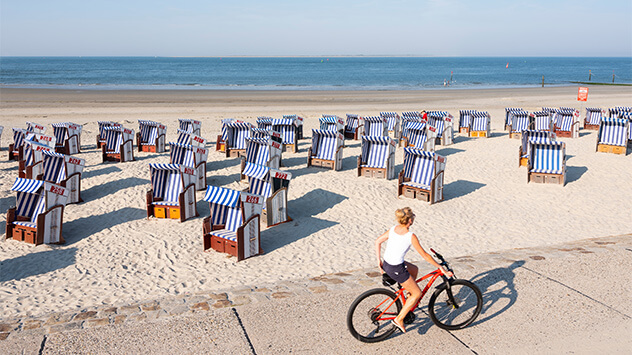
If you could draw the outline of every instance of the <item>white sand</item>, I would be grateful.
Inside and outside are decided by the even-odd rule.
[[[582,131],[579,139],[565,139],[568,171],[566,186],[527,184],[526,168],[517,166],[519,140],[509,139],[503,129],[504,107],[521,107],[532,112],[544,106],[581,108],[582,118],[586,107],[632,106],[632,88],[591,87],[588,104],[575,102],[577,87],[499,90],[380,92],[179,92],[15,90],[2,89],[0,119],[5,128],[0,145],[0,227],[4,231],[7,209],[15,203],[15,194],[9,190],[17,175],[17,162],[7,162],[7,147],[12,140],[11,127],[23,127],[26,120],[46,124],[70,120],[84,125],[81,157],[88,161],[82,180],[83,204],[66,206],[63,229],[66,245],[32,245],[12,240],[0,241],[0,319],[76,309],[103,304],[123,304],[186,292],[211,291],[233,287],[265,284],[279,280],[299,279],[374,265],[373,240],[393,224],[394,209],[411,205],[418,217],[413,228],[425,247],[432,247],[451,257],[505,249],[549,244],[632,232],[632,153],[622,156],[595,152],[596,131]],[[199,217],[181,223],[171,220],[146,219],[145,194],[149,187],[149,163],[167,163],[169,154],[135,153],[136,162],[103,164],[94,144],[98,120],[113,120],[137,131],[137,119],[155,120],[168,125],[168,142],[176,137],[177,118],[202,119],[202,135],[209,140],[208,184],[238,189],[239,162],[213,150],[221,118],[234,117],[254,123],[257,116],[274,116],[296,113],[306,118],[305,135],[309,138],[322,113],[376,115],[381,111],[403,111],[423,109],[447,110],[458,118],[458,109],[488,110],[492,117],[492,139],[473,138],[457,135],[456,144],[436,150],[446,156],[445,201],[431,206],[421,201],[396,198],[397,181],[359,178],[356,172],[356,158],[360,153],[360,141],[348,141],[344,153],[343,172],[305,166],[310,139],[301,140],[299,154],[284,153],[284,164],[294,177],[289,189],[289,211],[294,221],[261,231],[264,254],[241,262],[214,251],[202,252],[202,218],[209,215],[208,203],[202,201],[203,191],[197,192]],[[403,149],[397,148],[396,172],[402,169]]]

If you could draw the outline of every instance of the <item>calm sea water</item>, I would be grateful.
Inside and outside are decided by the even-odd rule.
[[[571,85],[571,81],[588,81],[590,70],[593,82],[612,82],[613,72],[617,83],[632,83],[632,58],[540,58],[536,57],[486,58],[474,57],[440,58],[340,57],[318,58],[203,58],[131,57],[0,57],[0,85],[6,87],[132,89],[171,89],[176,88],[215,89],[280,90],[289,89],[304,90],[412,90],[444,87],[444,81],[452,80],[450,88],[491,88],[540,86],[543,74],[546,85]]]

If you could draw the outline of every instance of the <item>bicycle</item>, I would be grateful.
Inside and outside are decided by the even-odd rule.
[[[471,324],[479,315],[483,304],[481,291],[475,284],[466,280],[446,277],[441,270],[437,269],[417,279],[417,283],[429,278],[431,278],[422,290],[421,297],[404,319],[404,324],[412,324],[417,316],[413,313],[433,283],[440,277],[444,280],[436,289],[430,298],[428,305],[429,314],[431,319],[438,327],[448,330],[456,330],[464,328]],[[347,326],[351,334],[360,341],[370,343],[378,342],[386,339],[397,329],[391,322],[402,309],[402,301],[407,302],[404,290],[399,283],[397,290],[392,287],[396,282],[386,274],[383,274],[383,285],[391,289],[379,288],[371,289],[358,296],[351,305],[347,314]],[[453,272],[446,260],[438,253],[432,249],[430,249],[445,269]]]

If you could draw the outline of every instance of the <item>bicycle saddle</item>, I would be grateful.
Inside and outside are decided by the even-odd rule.
[[[385,286],[391,286],[395,284],[397,282],[387,274],[383,272],[382,277],[382,284]]]

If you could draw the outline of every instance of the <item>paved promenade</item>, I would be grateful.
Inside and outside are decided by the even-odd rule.
[[[13,319],[0,314],[0,354],[139,353],[252,354],[305,353],[332,354],[352,352],[362,354],[413,352],[456,354],[559,353],[632,353],[632,234],[587,240],[538,248],[520,249],[449,259],[459,278],[470,279],[482,289],[484,301],[483,312],[472,326],[463,330],[448,332],[435,327],[427,315],[425,307],[416,311],[417,319],[405,335],[399,333],[379,344],[364,344],[352,338],[346,329],[346,313],[349,305],[361,292],[380,285],[381,279],[374,269],[356,270],[304,280],[267,285],[258,285],[220,292],[192,294],[117,307],[90,308],[79,312],[58,313],[36,318]],[[422,272],[431,270],[420,262]],[[421,304],[427,304],[428,294]]]

